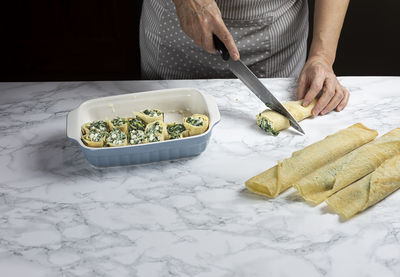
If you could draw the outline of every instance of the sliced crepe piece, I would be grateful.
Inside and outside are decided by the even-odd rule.
[[[112,129],[108,134],[106,138],[106,142],[107,146],[112,147],[120,146],[124,146],[128,145],[127,136],[124,132],[121,131],[121,129]]]
[[[136,113],[136,116],[142,120],[147,124],[157,121],[164,121],[164,113],[161,111],[157,109],[146,109],[141,112]]]
[[[108,125],[110,130],[116,129],[120,129],[122,132],[126,134],[128,130],[128,122],[126,118],[122,118],[118,116],[110,120],[106,119]]]
[[[129,144],[133,145],[146,143],[147,141],[147,137],[144,131],[142,130],[138,130],[134,129],[130,131],[129,132]]]
[[[82,132],[83,135],[88,134],[91,132],[103,132],[103,133],[108,131],[108,127],[106,121],[100,120],[101,121],[96,121],[90,122],[83,124],[81,128]]]
[[[166,129],[164,124],[163,121],[159,120],[160,121],[155,121],[151,123],[149,123],[146,127],[145,132],[147,139],[148,142],[155,142],[164,141],[164,140],[166,136]]]
[[[107,132],[105,132],[90,130],[92,131],[90,131],[81,137],[81,139],[85,145],[89,146],[90,147],[103,147],[105,143],[106,135],[107,137]]]
[[[207,116],[203,114],[193,114],[193,115],[189,117],[185,117],[183,120],[183,124],[186,129],[188,132],[188,136],[192,136],[201,134],[205,132],[208,128],[209,124],[209,120]]]
[[[337,213],[347,219],[364,210],[372,206],[400,188],[400,155],[397,155],[385,161],[373,172],[331,196],[326,200],[327,204]]]
[[[300,180],[293,185],[305,199],[315,204],[321,203],[331,195],[370,173],[382,164],[386,160],[400,153],[400,127],[391,131],[371,142],[362,146],[331,163],[328,164],[316,170]]]
[[[266,132],[276,136],[281,130],[286,129],[290,127],[290,123],[288,119],[284,116],[279,113],[269,109],[268,109],[257,115],[257,124],[260,128]],[[294,101],[283,103],[283,105],[298,122],[302,120],[311,116],[311,112],[318,100],[315,100],[306,107],[302,106],[303,99],[298,101]]]
[[[175,139],[182,138],[186,136],[187,136],[188,132],[183,124],[174,122],[172,123],[168,123],[166,128],[167,130],[167,138],[165,139]]]
[[[246,186],[250,191],[270,197],[275,197],[292,186],[295,182],[324,165],[336,160],[351,151],[372,140],[378,135],[377,132],[366,127],[360,123],[358,123],[339,131],[334,134],[328,136],[324,139],[308,146],[301,150],[294,152],[291,157],[284,160],[273,167],[246,181]]]
[[[145,130],[146,124],[143,120],[136,116],[137,117],[132,117],[128,118],[128,129],[129,131],[134,130],[140,130],[144,131]]]

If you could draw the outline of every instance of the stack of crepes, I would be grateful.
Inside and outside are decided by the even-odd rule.
[[[400,186],[399,180],[400,128],[395,129],[375,140],[377,132],[357,123],[303,149],[293,153],[291,157],[280,162],[274,167],[248,180],[245,184],[250,191],[270,197],[275,197],[292,186],[297,189],[304,198],[314,204],[318,204],[328,199],[327,203],[336,211],[345,217],[349,217],[381,200]]]

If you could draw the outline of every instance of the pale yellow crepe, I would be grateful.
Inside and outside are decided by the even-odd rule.
[[[379,138],[349,153],[335,161],[324,166],[318,169],[300,180],[293,185],[301,194],[305,199],[315,204],[319,204],[334,193],[372,172],[386,160],[400,153],[400,127],[391,131]]]
[[[332,135],[327,136],[326,138],[292,154],[292,157],[285,159],[276,166],[246,181],[246,186],[250,191],[270,197],[275,197],[290,187],[294,183],[310,173],[324,165],[336,160],[347,153],[374,139],[378,135],[377,132],[366,127],[360,123],[357,123]]]
[[[290,127],[289,120],[284,116],[277,112],[268,109],[257,115],[257,125],[265,131],[274,135],[278,134],[280,130],[286,129]],[[290,113],[296,120],[296,121],[300,121],[312,115],[311,112],[318,100],[315,100],[306,107],[302,106],[303,99],[298,101],[294,101],[288,102],[282,104]]]
[[[400,188],[400,155],[396,155],[382,163],[375,171],[331,196],[326,200],[327,204],[336,212],[345,218],[349,218],[375,204],[383,199],[395,191]]]
[[[186,135],[191,136],[198,135],[203,133],[208,129],[209,125],[209,119],[206,115],[202,114],[193,114],[193,115],[189,117],[185,117],[183,120],[183,124],[187,131]],[[194,122],[191,122],[190,119],[194,120]]]

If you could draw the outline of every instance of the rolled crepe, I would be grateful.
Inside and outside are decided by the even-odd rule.
[[[257,115],[257,125],[264,131],[273,135],[278,135],[280,130],[286,129],[290,127],[290,123],[288,119],[284,116],[277,112],[268,109]],[[306,107],[302,106],[303,99],[298,101],[294,101],[283,103],[283,105],[297,121],[300,121],[311,116],[311,112],[318,100],[315,100]]]
[[[376,131],[369,129],[360,123],[357,123],[332,135],[327,136],[325,139],[310,145],[303,149],[293,153],[291,157],[284,160],[277,165],[246,181],[246,187],[252,192],[270,197],[275,197],[287,189],[300,179],[324,165],[336,160],[347,153],[374,139],[378,135]]]
[[[103,132],[89,132],[81,137],[81,139],[85,145],[89,146],[90,147],[94,147],[98,148],[99,147],[103,147],[105,143],[106,135],[107,137],[107,132],[101,133]]]
[[[167,137],[165,123],[164,125],[163,121],[154,121],[146,126],[145,130],[145,134],[147,137],[147,142],[154,142],[165,141],[163,140]]]
[[[136,116],[142,120],[147,124],[157,121],[163,121],[164,119],[164,114],[161,110],[155,109],[146,109],[141,112],[136,113]]]
[[[185,117],[183,120],[183,124],[187,131],[189,136],[198,135],[204,133],[208,128],[209,124],[209,120],[207,116],[202,114],[193,114],[193,115],[189,117]]]
[[[128,119],[127,117],[128,123],[128,129],[129,131],[136,130],[140,130],[144,131],[145,129],[146,123],[144,121],[137,117],[129,117]]]
[[[331,195],[347,186],[370,173],[382,164],[386,160],[400,153],[400,127],[389,132],[377,139],[351,152],[331,163],[327,164],[308,175],[297,182],[293,186],[299,191],[303,198],[315,204],[321,203]]]
[[[167,135],[166,139],[175,139],[182,138],[187,136],[188,132],[184,126],[183,124],[174,122],[172,123],[168,123],[166,128],[167,130]]]
[[[128,145],[127,136],[126,134],[119,129],[112,129],[108,134],[106,138],[106,142],[107,146],[111,147],[124,146]]]
[[[364,210],[382,200],[400,187],[400,155],[397,155],[385,161],[373,172],[331,196],[326,200],[327,204],[336,212],[347,219]]]
[[[106,121],[108,125],[110,130],[117,129],[121,130],[122,132],[126,134],[128,130],[128,121],[126,118],[122,118],[117,116],[111,120],[110,121],[107,117],[106,120]]]

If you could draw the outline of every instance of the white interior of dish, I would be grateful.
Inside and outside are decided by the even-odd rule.
[[[210,130],[214,124],[218,121],[220,116],[214,99],[210,96],[206,95],[195,89],[186,88],[184,89],[173,89],[154,91],[135,93],[106,97],[89,100],[83,103],[76,109],[70,112],[68,116],[67,127],[67,136],[76,140],[82,145],[86,147],[80,140],[82,124],[92,121],[99,120],[111,119],[117,116],[124,117],[133,117],[135,112],[139,112],[145,109],[157,108],[165,113],[165,122],[182,122],[183,116],[188,116],[192,114],[199,113],[209,116],[210,120]]]

